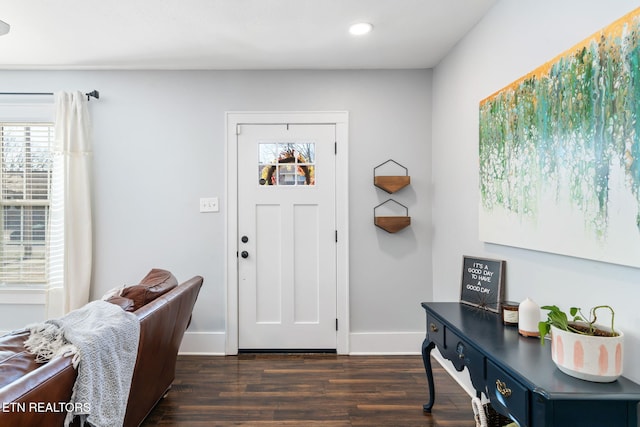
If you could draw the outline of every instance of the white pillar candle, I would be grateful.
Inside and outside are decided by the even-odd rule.
[[[534,301],[529,298],[527,298],[520,303],[518,311],[518,330],[521,335],[529,337],[539,337],[539,333],[538,324],[540,320],[540,307]]]

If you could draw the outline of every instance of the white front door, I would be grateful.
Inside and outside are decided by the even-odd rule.
[[[238,328],[239,349],[336,349],[336,161],[335,157],[336,129],[335,124],[239,124],[237,128],[238,190]]]

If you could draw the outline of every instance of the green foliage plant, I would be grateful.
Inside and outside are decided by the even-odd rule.
[[[585,335],[614,337],[619,335],[614,328],[614,319],[615,313],[612,307],[607,305],[601,305],[591,308],[589,312],[589,317],[585,317],[580,308],[575,307],[571,307],[569,311],[571,318],[556,305],[549,305],[540,307],[548,312],[546,321],[539,321],[538,327],[542,344],[544,344],[544,338],[550,331],[552,325],[559,329],[571,332]],[[597,309],[608,309],[611,313],[611,326],[610,331],[606,331],[599,328],[595,325],[597,318]]]

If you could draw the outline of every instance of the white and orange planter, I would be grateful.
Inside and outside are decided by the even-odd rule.
[[[623,363],[623,348],[624,336],[622,332],[618,331],[619,335],[614,337],[592,336],[562,330],[551,325],[552,359],[561,371],[571,376],[581,379],[594,382],[612,382],[622,375]]]

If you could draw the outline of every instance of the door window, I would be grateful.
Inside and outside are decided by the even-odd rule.
[[[311,186],[315,185],[315,174],[316,170],[315,157],[315,142],[308,142],[258,142],[258,148],[259,152],[258,179],[259,185],[264,186]]]

